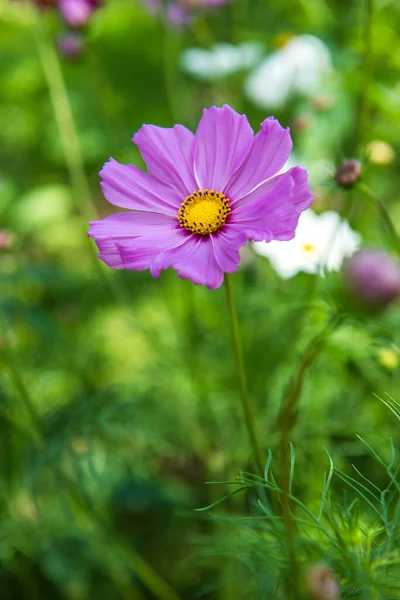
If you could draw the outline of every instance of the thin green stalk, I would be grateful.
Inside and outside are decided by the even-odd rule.
[[[164,84],[169,114],[172,124],[179,122],[180,114],[180,108],[179,103],[180,94],[178,88],[179,84],[178,79],[176,76],[176,67],[175,65],[177,58],[174,51],[177,37],[176,34],[171,36],[170,27],[166,18],[162,18],[161,23],[162,47],[161,45],[162,55],[162,61],[164,73]]]
[[[228,274],[226,274],[224,279],[228,309],[230,316],[231,325],[237,368],[240,390],[240,396],[247,430],[255,461],[260,472],[263,477],[264,467],[264,459],[257,436],[254,418],[252,410],[248,391],[244,364],[243,355],[239,326],[230,277]]]
[[[83,155],[67,90],[58,56],[52,44],[48,39],[41,20],[38,15],[36,9],[30,8],[34,25],[34,35],[40,59],[47,84],[52,105],[63,148],[66,163],[78,208],[89,219],[97,215],[97,210],[91,198],[90,189],[85,171]]]
[[[394,243],[396,247],[396,251],[400,254],[400,237],[393,222],[389,212],[385,204],[365,183],[362,182],[358,184],[359,189],[370,199],[376,204],[383,219],[393,239]]]
[[[361,96],[360,116],[359,127],[359,139],[361,144],[365,143],[367,139],[370,126],[370,93],[373,71],[373,56],[372,35],[372,31],[374,8],[374,0],[365,0],[364,24],[363,29],[364,49],[363,80]]]
[[[291,573],[288,579],[288,587],[287,592],[289,596],[295,599],[298,588],[299,573],[298,562],[295,549],[296,523],[292,515],[291,502],[291,486],[292,480],[291,465],[290,438],[298,417],[298,404],[302,391],[305,378],[309,370],[325,344],[328,337],[341,321],[340,317],[334,317],[321,332],[314,337],[304,352],[297,371],[289,382],[287,390],[278,417],[278,426],[281,430],[280,447],[280,459],[279,470],[282,492],[282,515],[287,537],[289,565]]]
[[[52,44],[48,39],[42,23],[35,8],[27,1],[27,8],[30,12],[34,28],[34,36],[39,56],[47,84],[49,94],[64,154],[66,165],[69,175],[77,211],[84,217],[84,226],[82,234],[86,234],[87,228],[87,222],[94,218],[98,217],[98,212],[95,204],[92,199],[90,188],[86,173],[83,154],[62,70],[58,56]],[[126,292],[115,280],[111,281],[92,251],[91,255],[95,263],[95,267],[112,293],[119,301],[124,302],[128,300]]]
[[[248,6],[246,1],[240,0],[232,0],[230,5],[231,21],[231,39],[233,44],[241,42],[241,32],[246,29],[248,13]]]

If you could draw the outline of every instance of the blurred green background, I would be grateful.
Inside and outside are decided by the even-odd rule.
[[[400,43],[400,13],[397,1],[376,0],[373,28],[373,76],[370,89],[371,116],[362,141],[358,126],[363,85],[365,2],[341,0],[233,0],[221,9],[199,15],[187,29],[174,29],[153,18],[138,0],[108,0],[82,32],[85,48],[81,56],[72,60],[56,54],[55,40],[67,29],[56,11],[36,12],[24,2],[0,0],[0,228],[8,238],[0,252],[0,522],[0,596],[3,600],[188,598],[271,598],[268,561],[259,552],[256,570],[249,551],[247,569],[255,581],[267,575],[268,582],[256,588],[243,576],[235,584],[234,560],[245,544],[233,515],[247,515],[253,500],[240,495],[211,511],[215,518],[193,511],[215,501],[229,490],[228,485],[205,485],[205,481],[225,481],[253,468],[240,408],[224,289],[211,292],[167,272],[154,281],[148,272],[111,271],[97,260],[93,241],[87,238],[88,220],[113,213],[101,194],[97,173],[108,158],[144,166],[131,138],[144,122],[168,127],[177,122],[195,129],[203,107],[226,102],[247,115],[254,129],[270,113],[254,106],[243,94],[244,71],[206,84],[181,71],[178,58],[185,47],[258,40],[269,54],[282,34],[312,34],[322,39],[331,52],[335,70],[317,99],[295,96],[273,113],[284,126],[291,125],[296,159],[310,169],[315,211],[342,210],[366,243],[393,250],[392,241],[375,205],[357,189],[348,193],[333,186],[334,167],[346,156],[364,157],[360,142],[383,141],[390,146],[391,157],[366,162],[363,176],[372,190],[385,200],[394,223],[400,225]],[[302,396],[299,418],[292,440],[296,450],[296,492],[309,507],[318,504],[328,462],[324,447],[345,472],[353,463],[380,488],[385,475],[356,436],[360,435],[386,458],[390,454],[390,438],[399,446],[399,424],[377,397],[398,396],[400,377],[400,312],[396,306],[376,317],[352,316],[336,331],[313,366]],[[307,343],[335,309],[337,276],[318,277],[302,274],[283,282],[264,259],[246,247],[242,268],[233,281],[241,323],[249,385],[262,446],[277,451],[279,435],[276,420],[284,389]],[[71,151],[80,146],[91,191],[87,194],[85,181],[71,181],[55,112],[57,108]],[[46,67],[57,84],[59,62],[80,143],[71,131],[62,88],[49,88]],[[362,598],[398,598],[393,592],[363,593]],[[331,485],[341,499],[344,484],[338,478]]]

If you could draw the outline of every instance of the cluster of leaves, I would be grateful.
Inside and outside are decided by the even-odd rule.
[[[298,598],[309,598],[304,582],[307,569],[314,563],[330,566],[342,584],[342,599],[360,597],[370,600],[394,600],[400,592],[400,465],[392,439],[390,443],[390,456],[387,462],[365,441],[360,440],[385,475],[386,485],[381,489],[352,465],[354,476],[335,467],[333,459],[328,453],[329,471],[325,474],[319,500],[307,505],[295,494],[295,449],[291,446],[289,495],[296,532],[294,547],[300,575],[298,582]],[[282,598],[282,588],[293,566],[289,554],[287,529],[282,515],[282,492],[271,469],[272,455],[270,451],[263,478],[243,471],[237,481],[224,481],[219,484],[236,488],[200,511],[210,511],[222,503],[232,501],[237,494],[245,493],[251,506],[251,516],[231,518],[211,512],[223,533],[215,546],[203,552],[203,561],[229,557],[230,566],[225,572],[225,577],[234,590],[244,579],[247,583],[242,598]],[[389,397],[384,402],[400,421],[400,405]],[[346,484],[341,493],[331,485],[335,479]]]

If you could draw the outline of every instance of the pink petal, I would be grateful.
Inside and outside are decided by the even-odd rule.
[[[313,199],[313,195],[309,187],[308,182],[308,172],[300,167],[297,166],[286,172],[291,175],[295,183],[295,188],[293,194],[293,203],[298,211],[301,212],[310,207],[312,203]]]
[[[213,246],[214,255],[217,263],[222,270],[227,273],[232,273],[237,271],[241,260],[239,249],[248,242],[248,237],[243,233],[229,228],[228,224],[219,231],[217,233],[210,236]]]
[[[196,132],[195,172],[200,189],[212,189],[223,192],[229,179],[243,163],[251,147],[254,135],[245,115],[240,115],[226,105],[221,108],[213,107],[204,110]]]
[[[198,285],[205,285],[210,289],[216,289],[222,285],[224,273],[216,261],[213,250],[213,245],[209,236],[204,236],[188,235],[180,244],[161,253],[157,257],[153,262],[151,268],[151,272],[154,277],[158,277],[161,270],[171,267],[176,270],[179,277],[187,279]]]
[[[247,158],[240,168],[233,176],[230,180],[226,188],[226,193],[232,200],[237,201],[247,194],[262,182],[276,174],[284,165],[289,157],[292,147],[292,142],[289,129],[283,129],[278,122],[272,117],[268,117],[261,125],[261,129],[254,138],[252,146]]]
[[[287,240],[293,238],[300,214],[293,204],[293,196],[295,188],[295,181],[291,175],[285,174],[285,176],[275,178],[257,189],[257,197],[248,202],[234,208],[229,218],[229,228],[245,233],[251,239],[255,241]],[[262,188],[265,193],[261,193]]]
[[[183,230],[179,229],[163,237],[145,236],[134,239],[131,243],[119,242],[116,245],[124,268],[130,270],[141,270],[150,269],[154,260],[163,250],[168,245],[178,244],[183,236]]]
[[[123,165],[111,158],[109,162],[105,164],[100,173],[102,180],[101,185],[105,198],[112,204],[124,208],[140,211],[146,211],[172,215],[176,215],[182,200],[178,192],[170,187],[165,185],[139,169],[133,165]]]
[[[112,268],[131,268],[136,270],[149,268],[151,260],[164,249],[166,244],[177,242],[177,235],[182,236],[182,232],[175,217],[151,213],[130,212],[128,213],[117,213],[98,221],[91,221],[88,235],[94,239],[100,251],[99,258]],[[126,256],[129,251],[135,252],[136,267],[132,266],[133,262],[131,258],[127,261]],[[130,266],[126,266],[125,262],[129,262]]]
[[[312,204],[313,196],[308,184],[308,174],[306,170],[296,166],[282,174],[269,179],[255,188],[248,194],[237,201],[231,201],[231,207],[237,207],[253,201],[264,196],[274,189],[274,188],[283,178],[292,177],[294,184],[292,199],[292,204],[299,213],[305,210]]]
[[[194,134],[181,125],[176,125],[172,128],[163,128],[151,125],[143,125],[133,138],[134,143],[138,146],[150,174],[161,182],[174,187],[180,194],[181,202],[198,187],[194,174],[193,163],[195,140]]]

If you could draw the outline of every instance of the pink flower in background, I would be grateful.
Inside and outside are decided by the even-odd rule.
[[[93,13],[100,5],[100,0],[36,0],[36,3],[40,6],[58,8],[64,19],[71,27],[81,27],[87,24]]]
[[[84,39],[81,33],[71,32],[67,32],[60,37],[57,41],[57,46],[60,54],[64,59],[74,60],[80,57],[84,51],[85,46]]]
[[[93,12],[99,7],[99,0],[59,0],[59,8],[66,22],[73,27],[80,27],[86,25],[92,16]]]
[[[190,22],[195,10],[199,10],[203,7],[217,7],[228,3],[230,0],[144,0],[153,15],[159,15],[164,14],[169,23],[177,27],[183,26]]]
[[[145,124],[133,137],[147,165],[148,175],[133,165],[123,165],[111,158],[101,171],[103,193],[110,203],[128,210],[91,223],[89,235],[94,238],[100,251],[99,258],[114,269],[148,270],[157,278],[162,269],[174,268],[179,276],[214,290],[221,286],[225,272],[230,273],[237,271],[240,260],[239,250],[250,239],[257,241],[286,240],[293,238],[300,214],[311,204],[312,198],[307,179],[307,171],[296,166],[283,174],[276,175],[287,161],[292,148],[291,133],[270,116],[261,125],[261,130],[255,135],[246,118],[226,105],[221,108],[213,107],[204,111],[195,135],[180,124],[169,129]]]

